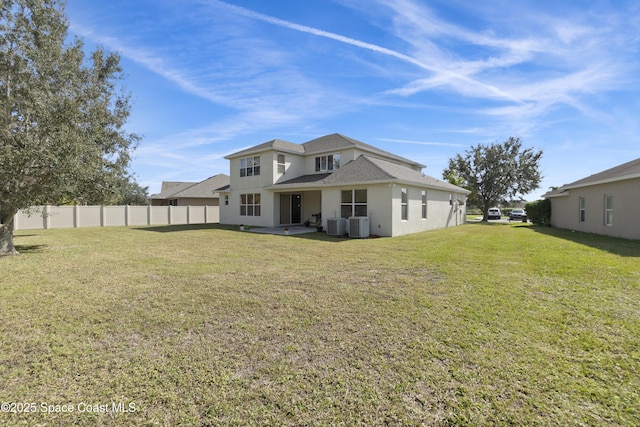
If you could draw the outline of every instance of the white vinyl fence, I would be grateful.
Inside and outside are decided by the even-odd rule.
[[[219,223],[219,206],[42,206],[33,208],[31,214],[19,210],[14,220],[14,230],[62,228],[120,226],[136,226]]]

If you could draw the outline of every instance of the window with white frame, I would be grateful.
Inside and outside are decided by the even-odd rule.
[[[604,212],[604,221],[605,225],[610,226],[614,225],[613,224],[613,196],[611,195],[605,195],[604,206],[605,207]]]
[[[284,174],[286,169],[285,156],[284,154],[277,154],[277,173],[282,174]]]
[[[586,218],[586,213],[585,209],[586,205],[585,197],[580,197],[578,198],[579,202],[579,221],[580,223],[584,223]]]
[[[341,217],[346,218],[353,216],[367,216],[367,189],[350,189],[350,190],[341,190]]]
[[[248,194],[240,194],[240,216],[261,216],[261,198],[260,193],[250,193]]]
[[[339,169],[340,165],[340,155],[338,152],[337,154],[315,157],[315,172],[324,171],[330,171]]]
[[[224,198],[224,205],[228,206],[229,204],[229,195],[225,195]]]
[[[256,176],[260,175],[260,156],[251,157],[240,159],[240,177]]]
[[[401,220],[405,221],[408,220],[408,197],[407,188],[401,188]]]
[[[426,190],[422,190],[421,194],[422,212],[422,219],[427,219],[427,192]]]

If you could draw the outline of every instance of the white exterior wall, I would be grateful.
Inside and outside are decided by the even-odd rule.
[[[298,155],[283,152],[273,151],[274,152],[269,152],[264,155],[265,158],[271,158],[272,168],[272,182],[277,183],[291,179],[306,174],[304,169],[305,165],[303,157]],[[285,174],[278,173],[277,164],[277,154],[284,154],[285,158]]]
[[[551,225],[555,227],[630,239],[640,240],[640,224],[637,218],[640,207],[640,178],[573,189],[569,190],[569,195],[549,198],[551,205]],[[613,225],[605,225],[604,212],[604,201],[605,195],[613,195]],[[579,219],[579,197],[585,197],[585,221],[581,223]]]
[[[374,235],[385,236],[391,236],[392,230],[390,226],[390,216],[391,210],[389,205],[391,190],[390,184],[378,184],[366,186],[361,185],[337,187],[329,188],[322,191],[322,217],[323,227],[326,227],[326,222],[327,218],[340,217],[341,209],[341,192],[344,190],[363,189],[367,189],[367,215],[370,220],[370,233]]]
[[[392,209],[392,218],[393,230],[392,235],[396,236],[437,229],[464,224],[466,217],[466,204],[455,203],[459,200],[465,200],[467,195],[423,187],[416,187],[397,184],[393,186]],[[406,188],[408,196],[408,220],[401,220],[401,188]],[[422,219],[422,190],[427,191],[427,219]],[[450,194],[453,201],[450,205]]]

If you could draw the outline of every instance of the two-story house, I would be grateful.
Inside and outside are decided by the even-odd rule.
[[[243,224],[267,227],[291,226],[310,222],[315,225],[319,213],[321,224],[326,227],[327,218],[367,217],[370,235],[395,236],[461,224],[465,222],[465,202],[469,191],[446,182],[421,174],[424,165],[339,134],[331,134],[300,144],[276,139],[224,157],[230,161],[230,186],[220,189],[220,223],[225,224]]]

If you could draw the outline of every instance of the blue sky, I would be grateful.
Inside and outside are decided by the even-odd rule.
[[[477,144],[499,143],[511,136],[520,136],[525,146],[543,150],[541,188],[525,197],[535,201],[552,186],[562,185],[640,156],[640,3],[636,1],[462,0],[270,0],[120,0],[102,1],[68,0],[67,9],[71,34],[83,37],[88,50],[98,45],[120,53],[127,78],[124,83],[134,103],[127,129],[143,136],[131,167],[139,182],[155,194],[163,181],[198,181],[230,170],[225,155],[275,138],[300,143],[335,131],[427,165],[423,172],[440,179],[449,159]]]

